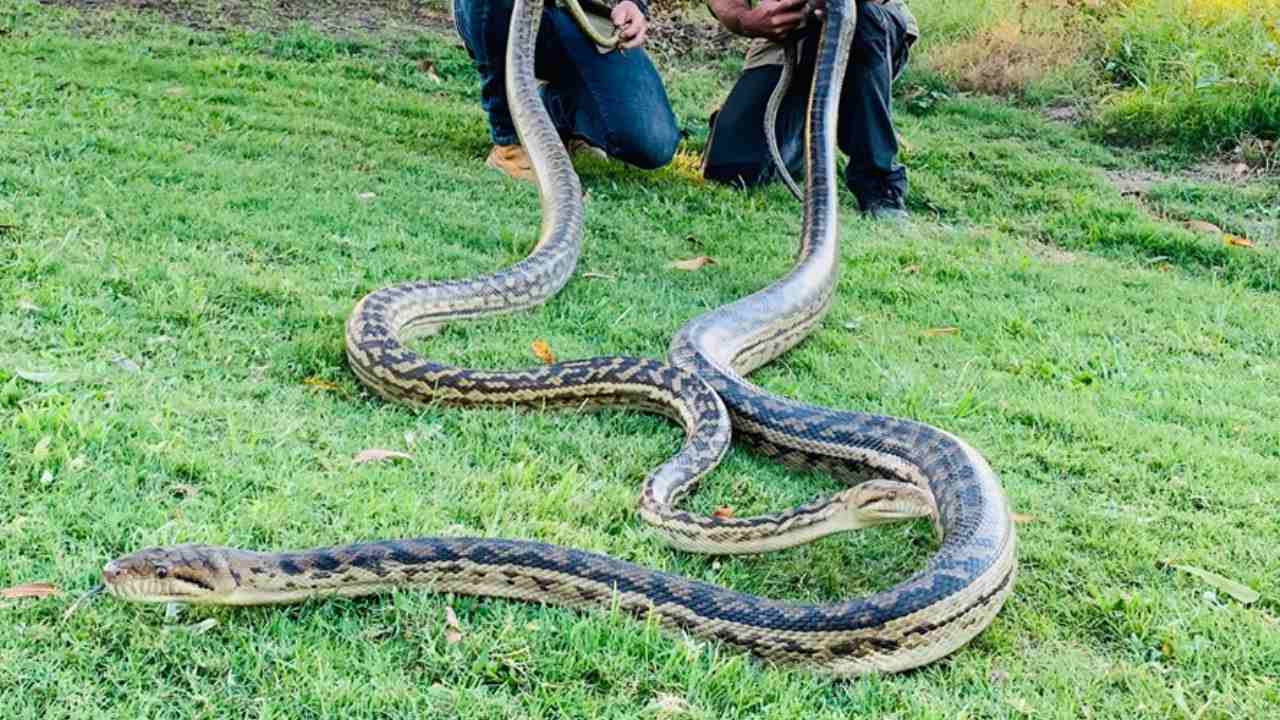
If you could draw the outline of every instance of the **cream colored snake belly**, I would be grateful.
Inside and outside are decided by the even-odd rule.
[[[687,432],[682,449],[648,476],[639,502],[640,514],[678,548],[709,553],[755,553],[795,545],[823,535],[904,517],[932,516],[943,539],[924,570],[886,591],[829,604],[802,604],[749,595],[594,553],[522,540],[479,538],[420,538],[271,553],[198,545],[149,549],[115,560],[103,572],[111,593],[132,600],[230,604],[284,603],[323,594],[359,595],[402,588],[502,597],[581,608],[616,608],[640,617],[655,616],[665,627],[741,647],[763,658],[843,675],[904,670],[942,657],[969,641],[992,621],[1011,589],[1015,571],[1015,535],[1004,494],[990,467],[972,447],[948,433],[913,421],[804,405],[767,393],[741,377],[797,344],[818,323],[832,300],[838,265],[838,223],[834,160],[834,116],[855,18],[852,0],[828,0],[809,112],[805,206],[800,252],[792,272],[762,291],[690,321],[674,338],[669,364],[641,358],[606,357],[516,371],[482,371],[435,364],[405,347],[406,340],[449,322],[519,310],[544,302],[562,287],[574,270],[581,243],[583,207],[578,177],[538,97],[532,62],[542,0],[516,0],[507,59],[508,94],[518,132],[533,161],[544,211],[540,240],[526,260],[494,274],[454,281],[409,283],[378,290],[360,300],[347,323],[347,352],[352,369],[371,390],[390,400],[420,405],[613,405],[653,410],[674,418]],[[675,504],[718,464],[730,441],[731,428],[769,455],[794,465],[821,468],[853,481],[850,489],[791,510],[746,518],[702,517],[679,511]]]

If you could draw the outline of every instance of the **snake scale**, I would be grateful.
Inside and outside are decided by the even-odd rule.
[[[986,461],[968,444],[945,432],[914,421],[805,405],[765,392],[742,377],[802,341],[831,306],[838,268],[838,222],[834,159],[834,117],[857,10],[851,0],[828,0],[809,109],[803,228],[798,260],[786,276],[761,291],[698,317],[679,330],[670,347],[669,364],[643,358],[605,357],[514,371],[480,371],[436,364],[407,349],[405,342],[449,322],[520,310],[546,301],[568,281],[577,263],[583,228],[583,196],[570,160],[538,97],[532,59],[543,0],[515,0],[507,61],[508,95],[517,129],[535,168],[543,214],[539,242],[522,262],[490,275],[452,281],[407,283],[375,291],[359,301],[346,324],[347,357],[356,375],[379,396],[408,404],[618,406],[656,411],[679,421],[687,436],[680,450],[648,476],[639,501],[639,514],[676,547],[703,553],[756,553],[796,545],[828,534],[908,517],[931,516],[942,538],[925,569],[886,591],[824,605],[777,601],[662,572],[599,554],[530,541],[482,538],[430,538],[375,542],[275,554],[194,544],[148,549],[111,561],[102,573],[109,592],[126,600],[234,604],[284,603],[327,593],[352,596],[410,587],[655,616],[666,628],[724,642],[766,659],[845,676],[874,671],[899,671],[928,663],[962,646],[989,625],[1010,592],[1015,572],[1015,534],[1004,493]],[[792,465],[823,469],[851,483],[846,491],[782,512],[739,518],[694,516],[676,505],[723,457],[732,429],[766,454]]]

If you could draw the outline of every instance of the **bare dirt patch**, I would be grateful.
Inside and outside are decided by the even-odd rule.
[[[216,2],[201,2],[197,0],[41,0],[42,4],[80,9],[91,18],[100,19],[111,11],[124,9],[157,16],[168,22],[204,31],[249,30],[280,33],[300,23],[326,35],[341,36],[359,35],[400,38],[425,30],[453,32],[450,0],[220,0]],[[729,52],[745,52],[746,41],[730,34],[703,13],[655,1],[647,50],[653,54],[668,57],[714,57]]]
[[[77,8],[91,15],[99,15],[110,11],[124,9],[157,15],[167,21],[199,30],[245,29],[278,32],[300,23],[329,34],[342,35],[360,33],[397,35],[425,28],[452,28],[448,6],[444,0],[421,1],[417,0],[384,1],[362,0],[274,0],[267,2],[248,0],[222,0],[218,2],[199,2],[192,0],[40,0],[46,5]]]

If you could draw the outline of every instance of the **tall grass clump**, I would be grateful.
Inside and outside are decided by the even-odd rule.
[[[1113,141],[1136,144],[1162,141],[1190,151],[1211,151],[1247,138],[1280,138],[1280,0],[983,0],[963,5],[937,0],[917,0],[911,4],[923,27],[918,66],[940,76],[958,90],[1013,97],[1035,103],[1068,102],[1085,107],[1096,128]]]
[[[1104,75],[1115,89],[1100,104],[1099,122],[1109,136],[1129,142],[1166,141],[1195,150],[1211,150],[1242,136],[1280,138],[1280,0],[1135,0],[1126,12],[1108,18],[1103,28],[1106,41],[1100,61]]]

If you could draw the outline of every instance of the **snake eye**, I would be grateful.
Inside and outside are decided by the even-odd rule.
[[[168,577],[169,572],[167,567],[163,565],[158,565],[155,569],[155,576],[159,579],[164,579]]]

